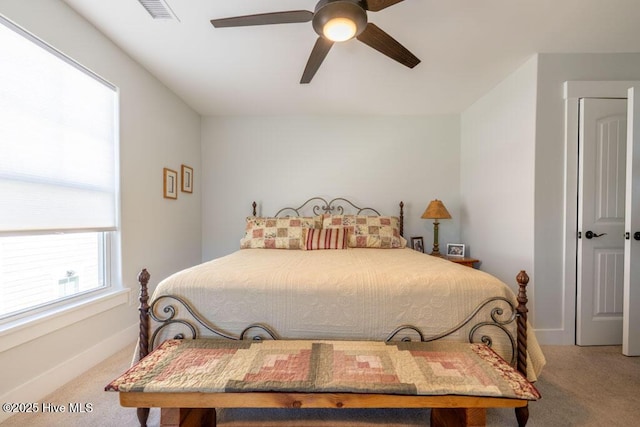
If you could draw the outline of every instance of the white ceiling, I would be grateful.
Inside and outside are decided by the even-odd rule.
[[[423,61],[415,69],[408,69],[356,40],[334,45],[310,85],[300,85],[299,80],[317,36],[310,23],[216,29],[208,22],[214,18],[288,10],[314,10],[316,0],[166,0],[180,21],[153,20],[137,0],[63,0],[89,21],[202,115],[339,114],[444,114],[461,112],[517,68],[534,53],[603,52],[640,52],[640,0],[408,0],[379,12],[369,12],[369,20],[390,34]]]

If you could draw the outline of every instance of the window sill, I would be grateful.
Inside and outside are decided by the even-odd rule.
[[[114,290],[89,297],[76,302],[67,304],[29,316],[5,323],[0,325],[0,352],[4,351],[53,332],[123,304],[129,304],[130,289],[122,289]]]

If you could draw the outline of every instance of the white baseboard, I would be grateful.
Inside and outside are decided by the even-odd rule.
[[[126,346],[131,344],[132,354],[135,344],[131,337],[137,337],[139,325],[134,324],[72,358],[34,378],[0,397],[0,402],[38,402],[54,391],[114,354]],[[0,423],[10,417],[11,413],[0,412]]]

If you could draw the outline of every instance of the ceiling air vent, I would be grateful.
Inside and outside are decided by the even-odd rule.
[[[143,6],[153,19],[178,19],[170,7],[165,0],[138,0],[141,5]]]

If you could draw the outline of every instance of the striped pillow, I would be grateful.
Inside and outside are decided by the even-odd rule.
[[[347,249],[347,239],[348,233],[345,228],[321,229],[312,229],[306,228],[304,233],[302,249],[305,250],[332,249]]]

